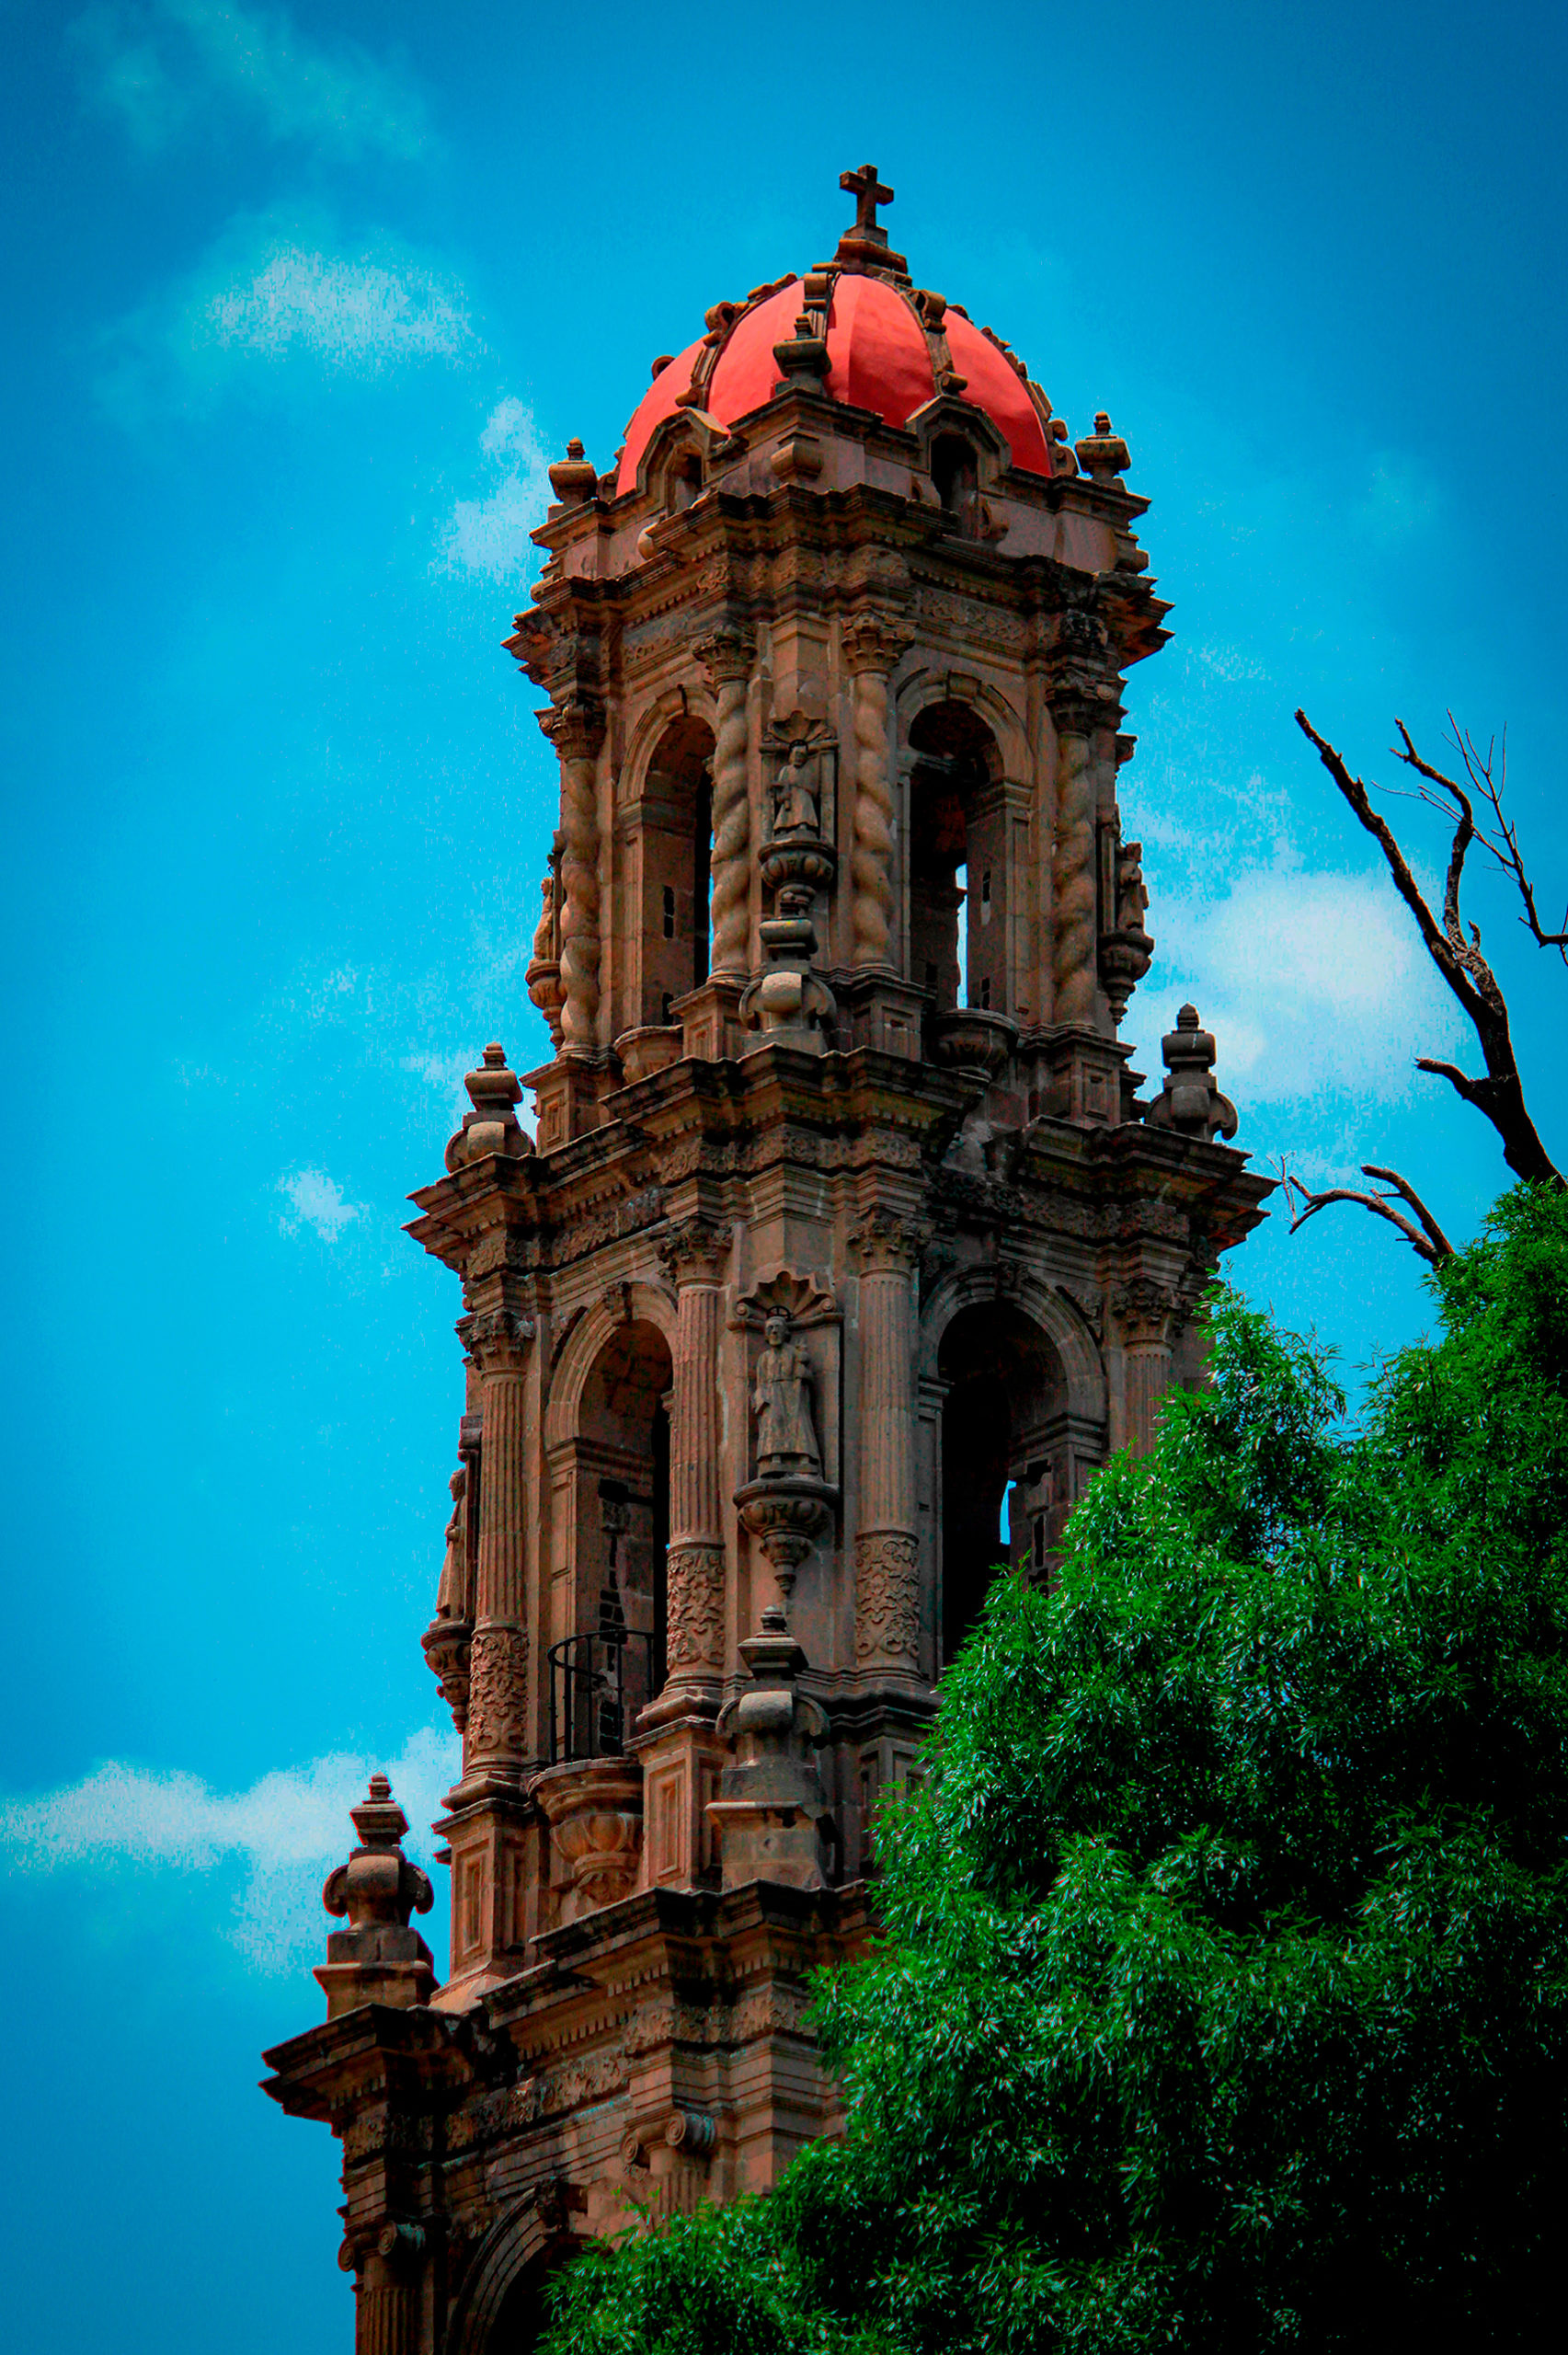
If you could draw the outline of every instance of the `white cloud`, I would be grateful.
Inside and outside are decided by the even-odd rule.
[[[413,263],[392,269],[365,256],[351,258],[283,244],[267,254],[255,270],[206,298],[189,323],[194,340],[279,361],[298,349],[330,369],[373,373],[398,362],[461,359],[477,345],[460,289]]]
[[[399,1066],[404,1072],[422,1080],[440,1096],[444,1109],[449,1106],[454,1123],[471,1108],[464,1086],[465,1076],[476,1067],[478,1059],[472,1049],[443,1053],[425,1051],[405,1054]]]
[[[535,558],[529,534],[542,523],[552,496],[548,481],[548,455],[539,437],[532,414],[521,401],[509,396],[492,412],[479,438],[479,447],[493,474],[490,488],[478,498],[457,500],[442,528],[438,549],[437,568],[447,571],[479,574],[498,580],[513,577]]]
[[[318,1169],[303,1168],[285,1175],[277,1181],[277,1190],[291,1204],[293,1215],[280,1214],[280,1223],[286,1234],[297,1234],[302,1223],[309,1225],[324,1242],[336,1243],[346,1226],[361,1216],[361,1209],[347,1200],[337,1182]]]
[[[119,121],[137,147],[156,154],[185,134],[212,127],[224,110],[236,113],[272,141],[304,144],[348,160],[376,153],[405,160],[418,156],[429,141],[422,100],[405,80],[350,42],[338,42],[330,51],[300,31],[282,10],[246,9],[229,0],[144,0],[143,5],[106,5],[91,7],[74,28],[74,41],[94,103]]]
[[[451,1731],[423,1727],[410,1735],[395,1759],[339,1752],[266,1775],[245,1791],[220,1793],[193,1773],[147,1770],[108,1761],[74,1784],[38,1796],[0,1800],[0,1847],[12,1872],[36,1877],[74,1868],[100,1873],[120,1866],[195,1878],[238,1867],[244,1874],[228,1933],[256,1968],[279,1972],[324,1951],[328,1921],[319,1904],[319,1878],[355,1844],[347,1809],[363,1799],[371,1773],[385,1770],[411,1826],[405,1849],[429,1862],[432,1844],[427,1828],[459,1770],[458,1745]]]
[[[1429,965],[1407,913],[1385,878],[1369,873],[1304,871],[1274,867],[1234,875],[1213,897],[1183,896],[1156,902],[1150,914],[1158,943],[1154,973],[1162,1028],[1183,998],[1190,998],[1219,1040],[1220,1085],[1235,1080],[1246,1103],[1344,1098],[1391,1104],[1410,1094],[1414,1055],[1448,1051],[1458,1033],[1458,1016]]]

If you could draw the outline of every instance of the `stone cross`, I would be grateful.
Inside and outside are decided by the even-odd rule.
[[[879,226],[876,215],[877,206],[894,201],[894,190],[880,184],[876,166],[867,163],[855,171],[846,171],[841,175],[841,188],[855,196],[857,207],[856,228],[858,232],[886,238],[886,231]]]

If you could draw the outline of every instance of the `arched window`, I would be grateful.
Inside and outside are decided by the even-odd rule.
[[[993,786],[1001,767],[994,741],[969,704],[950,700],[921,710],[910,729],[910,743],[917,757],[911,775],[909,832],[910,979],[931,993],[939,1013],[962,1005],[1009,1012],[1002,814]]]
[[[708,977],[713,733],[703,721],[688,715],[672,723],[658,742],[646,775],[635,837],[642,866],[641,982],[635,1017],[644,1025],[669,1024],[673,1005]]]
[[[951,520],[951,528],[967,536],[979,536],[979,505],[977,459],[973,447],[959,435],[946,433],[938,435],[933,445],[931,466],[933,480],[944,513]]]
[[[962,1309],[943,1336],[938,1367],[944,1392],[941,1432],[942,1566],[941,1602],[942,1660],[950,1661],[975,1623],[987,1588],[998,1567],[1008,1564],[1026,1577],[1044,1580],[1051,1570],[1074,1476],[1066,1422],[1067,1387],[1061,1360],[1047,1334],[1012,1303],[991,1302]]]

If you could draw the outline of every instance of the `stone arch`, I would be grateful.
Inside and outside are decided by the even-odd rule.
[[[623,1324],[640,1320],[656,1327],[669,1348],[673,1349],[677,1323],[675,1306],[664,1286],[635,1278],[625,1286],[623,1297],[592,1301],[565,1334],[550,1373],[549,1396],[544,1414],[544,1439],[547,1449],[570,1439],[578,1428],[584,1389],[604,1346]]]
[[[445,2334],[445,2355],[528,2355],[524,2319],[518,2309],[527,2302],[527,2292],[583,2245],[563,2228],[549,2205],[531,2191],[498,2218],[480,2243],[468,2268]]]
[[[996,742],[1000,762],[995,776],[1017,781],[1028,777],[1032,766],[1025,726],[1018,709],[1001,690],[990,683],[966,675],[962,681],[963,693],[954,694],[952,671],[926,664],[914,668],[901,678],[897,688],[899,751],[908,752],[911,727],[930,707],[950,702],[967,703],[978,713]]]
[[[1097,1350],[1078,1315],[1047,1287],[1009,1267],[1000,1286],[994,1266],[965,1271],[946,1281],[926,1315],[921,1335],[922,1390],[932,1424],[933,1522],[937,1545],[934,1605],[941,1660],[950,1660],[970,1627],[998,1563],[1037,1580],[1051,1575],[1067,1511],[1104,1454],[1105,1384]]]
[[[1011,1016],[1017,1012],[1019,923],[1028,905],[1013,794],[1009,790],[1007,729],[990,695],[947,693],[947,682],[928,682],[943,689],[914,699],[901,717],[906,819],[902,831],[910,980],[926,991],[937,1015],[965,1008]]]
[[[703,675],[697,672],[692,684],[668,687],[646,706],[632,723],[619,773],[620,799],[635,798],[640,790],[658,742],[671,723],[689,716],[704,720],[711,729],[716,720],[716,702],[711,691],[696,683]]]

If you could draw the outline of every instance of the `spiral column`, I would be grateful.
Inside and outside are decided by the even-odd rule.
[[[578,698],[541,715],[541,725],[557,751],[562,773],[562,827],[560,873],[560,1023],[563,1046],[567,1052],[590,1053],[599,1046],[598,1023],[601,991],[601,897],[597,758],[603,733],[603,718],[597,706]]]
[[[715,975],[745,975],[750,965],[750,827],[748,697],[755,647],[750,631],[728,623],[709,633],[692,649],[713,683],[716,705],[715,744],[713,757],[710,923],[710,972]]]
[[[853,845],[851,861],[853,961],[856,967],[885,967],[889,964],[893,903],[892,854],[895,805],[888,745],[888,680],[910,637],[898,618],[877,611],[853,615],[843,626],[843,656],[853,678],[854,789]]]

